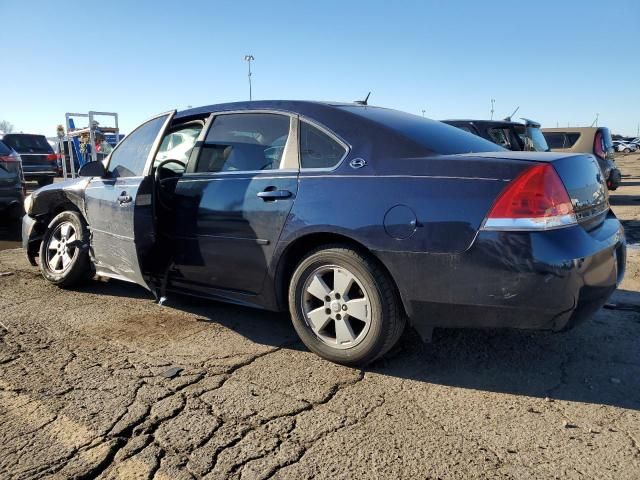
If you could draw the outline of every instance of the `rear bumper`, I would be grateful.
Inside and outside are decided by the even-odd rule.
[[[40,171],[28,172],[24,172],[24,176],[26,180],[37,179],[35,178],[52,177],[56,177],[57,175],[57,170],[53,170],[49,171]]]
[[[23,162],[23,173],[26,180],[29,180],[46,177],[55,177],[57,174],[57,164],[56,162],[48,164],[26,165]]]
[[[612,213],[595,231],[588,232],[579,226],[543,232],[480,232],[473,245],[468,251],[457,255],[438,255],[414,253],[379,253],[380,257],[395,278],[411,323],[420,329],[438,327],[498,327],[560,330],[571,327],[589,317],[605,304],[623,277],[626,258],[626,245],[622,226]]]

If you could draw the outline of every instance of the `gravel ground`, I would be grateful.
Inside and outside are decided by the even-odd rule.
[[[640,249],[630,249],[627,276],[613,300],[613,308],[603,309],[590,321],[568,333],[501,331],[435,331],[433,344],[422,345],[409,330],[391,354],[364,371],[333,365],[306,351],[297,338],[287,316],[178,297],[160,308],[143,289],[118,282],[95,282],[80,290],[64,291],[46,283],[17,249],[0,252],[0,478],[305,478],[585,478],[638,479],[640,473]],[[625,185],[611,198],[616,211],[624,221],[629,238],[640,243],[640,155],[620,159]]]

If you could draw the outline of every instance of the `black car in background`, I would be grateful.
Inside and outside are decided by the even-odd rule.
[[[290,313],[296,331],[309,349],[332,361],[358,366],[379,358],[399,340],[407,321],[425,337],[436,327],[501,327],[563,330],[587,319],[605,303],[624,275],[626,246],[623,228],[610,209],[603,178],[592,155],[510,151],[452,126],[390,109],[357,104],[292,101],[255,101],[217,105],[161,114],[141,124],[118,144],[105,162],[89,162],[81,168],[79,178],[40,188],[26,199],[22,230],[27,257],[35,265],[37,256],[44,278],[62,288],[88,281],[94,274],[137,283],[152,291],[158,299],[181,293]],[[171,146],[175,136],[181,137],[180,149]]]
[[[37,181],[40,186],[51,184],[58,173],[58,159],[51,146],[44,135],[17,133],[11,133],[4,136],[2,141],[18,153],[22,159],[22,167],[26,181]]]
[[[512,151],[549,151],[549,147],[540,129],[541,125],[531,120],[523,119],[524,123],[515,122],[506,120],[443,120],[443,122],[456,127],[483,138]]]
[[[23,212],[24,190],[24,180],[20,156],[11,148],[0,140],[0,215],[5,218],[18,218],[22,216]]]

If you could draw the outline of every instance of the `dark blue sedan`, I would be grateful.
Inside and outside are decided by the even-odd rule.
[[[255,101],[211,106],[162,114],[142,124],[124,139],[104,162],[84,165],[80,178],[41,188],[26,199],[22,242],[33,265],[38,257],[44,278],[63,287],[77,284],[97,275],[139,283],[161,299],[176,292],[273,310],[289,310],[298,335],[311,351],[335,362],[358,366],[379,358],[397,342],[407,321],[425,338],[434,327],[506,327],[563,330],[587,318],[605,303],[624,275],[626,245],[623,229],[609,207],[606,185],[595,160],[591,155],[512,152],[454,127],[398,111],[365,105],[291,101]]]

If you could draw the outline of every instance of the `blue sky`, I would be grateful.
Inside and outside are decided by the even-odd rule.
[[[253,73],[254,99],[304,99],[349,101],[362,98],[372,90],[370,103],[426,115],[431,118],[489,118],[492,98],[496,99],[495,117],[504,117],[519,105],[518,115],[541,121],[545,126],[590,124],[599,112],[599,124],[609,126],[614,133],[635,135],[640,119],[640,0],[582,1],[346,1],[321,0],[313,1],[178,1],[42,2],[22,0],[0,0],[0,44],[3,48],[4,66],[0,81],[0,118],[12,122],[18,130],[54,135],[66,111],[117,111],[125,132],[153,114],[170,109],[248,99],[246,52],[254,55]]]

